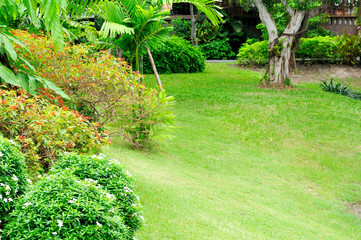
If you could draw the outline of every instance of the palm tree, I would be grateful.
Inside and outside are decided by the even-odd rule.
[[[113,44],[125,52],[129,52],[129,59],[131,63],[135,62],[135,70],[140,71],[140,57],[147,52],[152,62],[150,48],[164,43],[169,37],[169,32],[174,29],[164,20],[170,15],[169,9],[162,7],[165,5],[182,2],[186,2],[191,3],[206,14],[209,19],[215,24],[219,23],[221,19],[221,15],[217,10],[217,6],[214,5],[214,0],[128,0],[119,0],[116,2],[106,2],[102,8],[102,16],[105,21],[101,30],[102,37],[113,39]],[[160,80],[153,61],[152,66],[157,78],[159,87],[161,88]]]

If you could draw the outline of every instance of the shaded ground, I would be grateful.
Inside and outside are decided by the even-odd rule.
[[[349,207],[349,211],[351,212],[360,218],[361,218],[361,205],[351,204],[347,207]]]
[[[335,65],[328,65],[324,64],[324,65],[319,64],[309,65],[304,65],[298,64],[296,71],[292,72],[291,76],[291,80],[293,84],[298,84],[302,82],[319,82],[325,80],[329,80],[333,78],[341,81],[342,80],[351,85],[360,88],[361,86],[361,67],[359,66],[355,67],[351,66],[339,65],[333,64]],[[235,64],[231,67],[236,67],[249,70],[260,72],[264,72],[266,68],[262,67],[250,67],[240,66]]]

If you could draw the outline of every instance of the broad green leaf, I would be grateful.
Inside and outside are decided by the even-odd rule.
[[[0,62],[0,76],[5,82],[15,86],[17,86],[21,87],[20,81],[19,81],[14,72],[13,72],[2,64]]]

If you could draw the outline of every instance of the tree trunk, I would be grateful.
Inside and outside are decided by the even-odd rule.
[[[158,87],[161,89],[159,90],[163,90],[163,88],[159,75],[157,71],[156,64],[155,66],[154,60],[151,53],[150,49],[146,46],[146,48],[151,64],[154,73],[157,81]]]
[[[192,45],[196,46],[199,44],[197,44],[196,27],[196,21],[194,13],[194,9],[193,4],[190,4],[191,23],[192,24],[191,31],[191,37]]]
[[[264,80],[267,85],[271,85],[275,87],[284,87],[290,84],[290,62],[292,50],[292,42],[294,38],[293,36],[283,36],[277,39],[269,45],[269,62]]]

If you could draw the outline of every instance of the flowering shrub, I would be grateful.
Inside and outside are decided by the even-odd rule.
[[[107,135],[100,130],[98,124],[88,122],[87,119],[75,111],[71,111],[65,107],[61,108],[55,105],[50,104],[45,100],[39,97],[30,97],[22,91],[12,91],[2,90],[0,93],[0,110],[1,114],[0,119],[0,134],[21,144],[22,150],[25,155],[28,168],[33,174],[43,171],[47,171],[49,167],[56,159],[57,154],[61,152],[96,153],[100,151],[101,147],[108,144]]]
[[[43,95],[51,101],[61,106],[65,104],[69,107],[76,110],[90,118],[89,120],[93,122],[98,122],[111,130],[111,134],[117,134],[123,136],[132,143],[133,147],[143,148],[151,141],[150,137],[155,135],[158,132],[152,130],[160,127],[164,129],[173,123],[166,118],[158,117],[165,114],[158,111],[163,110],[168,113],[170,109],[169,101],[165,102],[159,99],[160,94],[158,90],[148,88],[144,85],[138,82],[141,75],[133,71],[131,67],[122,59],[118,59],[111,56],[104,52],[91,53],[91,49],[84,45],[68,46],[61,52],[54,52],[53,42],[45,37],[34,36],[24,31],[15,30],[14,34],[22,40],[26,46],[30,49],[31,53],[21,52],[20,54],[27,58],[31,64],[38,67],[38,74],[49,79],[53,80],[56,85],[61,87],[72,100],[71,102],[64,102],[50,91],[44,90]],[[145,128],[139,127],[139,125],[145,125]],[[143,107],[152,105],[157,107]]]
[[[65,170],[56,174],[49,175],[41,179],[31,187],[29,191],[18,200],[14,210],[10,215],[9,221],[6,225],[3,234],[5,239],[101,239],[129,239],[129,232],[122,219],[119,215],[114,196],[100,187],[90,180],[81,180],[76,177],[69,171]]]
[[[0,137],[0,232],[2,228],[2,224],[6,221],[6,217],[8,213],[12,210],[14,203],[17,197],[24,193],[26,185],[26,177],[25,170],[24,157],[19,150],[19,146],[14,142]]]
[[[120,214],[123,218],[126,226],[128,226],[132,235],[141,225],[142,221],[142,217],[140,213],[140,204],[139,199],[134,192],[133,181],[130,174],[122,168],[116,160],[112,160],[103,155],[95,155],[91,156],[85,155],[81,156],[74,154],[66,154],[60,158],[50,173],[61,173],[64,169],[68,169],[76,176],[80,179],[91,181],[103,187],[110,193],[114,195],[115,200],[119,208]]]

